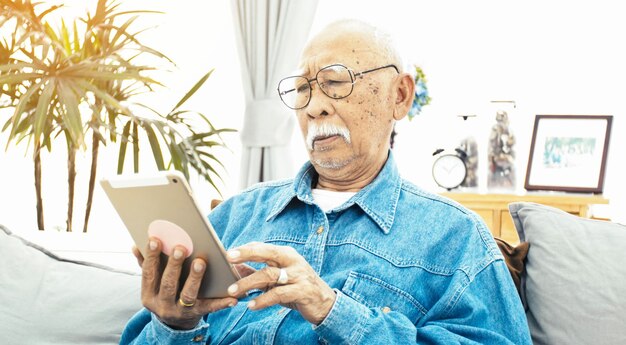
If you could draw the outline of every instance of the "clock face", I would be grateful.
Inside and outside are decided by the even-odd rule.
[[[459,186],[465,179],[467,171],[466,167],[463,161],[459,156],[452,154],[445,154],[434,160],[432,173],[435,181],[440,187],[450,190]]]

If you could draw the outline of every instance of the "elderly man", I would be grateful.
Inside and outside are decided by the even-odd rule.
[[[302,55],[300,75],[283,79],[277,89],[285,105],[295,110],[311,159],[292,180],[259,184],[222,203],[208,216],[228,251],[229,259],[244,277],[228,289],[232,297],[220,299],[197,299],[197,290],[206,264],[198,258],[178,297],[176,290],[184,255],[180,246],[170,257],[162,277],[158,270],[161,244],[156,238],[151,240],[143,266],[142,302],[147,307],[130,320],[121,343],[300,344],[399,344],[422,343],[531,344],[524,312],[503,259],[489,232],[477,216],[451,201],[419,189],[399,176],[389,145],[393,124],[407,114],[413,100],[414,84],[412,77],[401,71],[401,62],[388,37],[369,25],[355,21],[342,21],[329,25],[307,45]]]

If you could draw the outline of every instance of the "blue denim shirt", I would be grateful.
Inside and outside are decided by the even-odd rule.
[[[525,314],[505,263],[490,233],[478,216],[452,201],[420,189],[399,177],[391,152],[387,162],[375,180],[338,208],[325,213],[313,201],[311,189],[318,175],[308,162],[293,180],[259,184],[224,202],[208,216],[227,248],[237,247],[253,240],[294,247],[337,293],[337,299],[326,319],[318,326],[311,325],[296,311],[277,306],[258,311],[247,310],[247,302],[262,292],[254,292],[235,306],[206,316],[195,329],[188,331],[173,331],[146,310],[139,311],[127,325],[121,343],[154,344],[317,344],[423,344],[531,344]]]

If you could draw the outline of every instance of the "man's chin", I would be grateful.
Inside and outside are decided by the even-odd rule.
[[[325,169],[338,170],[343,168],[349,164],[354,160],[352,156],[343,157],[336,154],[330,154],[325,151],[317,151],[313,150],[315,151],[310,152],[310,160],[313,165],[317,167]]]

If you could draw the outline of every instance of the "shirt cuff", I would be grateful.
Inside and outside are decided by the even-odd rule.
[[[210,335],[209,330],[209,325],[202,318],[196,327],[190,330],[176,330],[171,328],[165,324],[152,312],[152,328],[153,332],[152,337],[154,337],[155,343],[162,344],[194,344],[194,345],[206,343]]]
[[[369,317],[371,313],[369,308],[349,297],[339,290],[334,289],[337,295],[335,302],[329,313],[323,321],[317,326],[313,325],[313,329],[319,337],[330,343],[358,343],[368,326]]]

